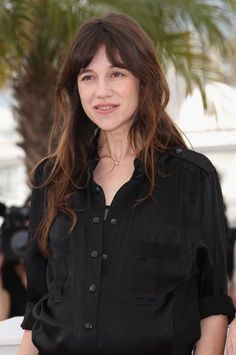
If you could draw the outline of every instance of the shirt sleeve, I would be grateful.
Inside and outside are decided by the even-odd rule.
[[[230,323],[234,317],[235,311],[231,298],[227,294],[226,252],[226,229],[223,199],[219,180],[216,172],[213,172],[201,179],[199,198],[200,203],[198,206],[200,219],[197,220],[200,226],[200,231],[199,235],[200,243],[197,250],[197,263],[199,271],[198,277],[199,309],[200,317],[203,318],[213,315],[222,314],[228,316],[228,323]]]
[[[47,258],[43,256],[40,251],[38,243],[38,239],[36,235],[36,231],[43,216],[44,207],[45,203],[45,188],[41,188],[39,189],[33,189],[31,197],[31,205],[29,223],[28,241],[27,248],[26,266],[27,270],[27,301],[25,313],[23,321],[21,325],[23,329],[31,330],[35,321],[33,314],[33,307],[47,292],[46,272]],[[42,168],[40,165],[35,172],[34,181],[36,185],[40,182],[42,175]]]

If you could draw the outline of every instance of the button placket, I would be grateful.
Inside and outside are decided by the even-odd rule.
[[[113,225],[115,225],[117,223],[117,219],[115,218],[111,218],[110,220],[110,224]],[[106,261],[108,259],[108,255],[105,253],[103,253],[101,257],[103,261]]]
[[[99,186],[93,185],[93,194],[91,203],[91,207],[89,211],[89,216],[87,229],[88,245],[89,250],[87,255],[88,259],[88,270],[86,283],[87,285],[87,297],[85,296],[86,301],[85,302],[86,306],[84,309],[84,328],[87,332],[89,329],[89,335],[91,336],[96,333],[97,314],[97,310],[98,298],[99,292],[97,292],[99,288],[100,282],[100,271],[102,263],[100,250],[102,250],[103,230],[103,219],[100,217],[103,216],[104,202],[104,198],[101,190]],[[94,338],[91,338],[92,343],[93,342]]]

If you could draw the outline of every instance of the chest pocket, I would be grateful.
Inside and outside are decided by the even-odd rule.
[[[57,225],[51,230],[50,235],[50,246],[51,254],[48,258],[48,266],[47,275],[50,303],[64,302],[71,299],[73,295],[74,273],[74,236],[65,231],[63,227],[60,229],[60,224],[57,219]]]
[[[168,245],[155,241],[139,240],[135,240],[133,245],[128,248],[126,257],[123,268],[121,285],[122,301],[131,303],[150,304],[162,302],[164,297],[168,295],[171,291],[189,279],[193,273],[193,269],[191,265],[191,259],[186,246],[182,245]]]

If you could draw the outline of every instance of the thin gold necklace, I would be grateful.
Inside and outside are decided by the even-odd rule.
[[[120,165],[120,159],[118,160],[113,159],[111,156],[107,155],[102,155],[104,156],[100,156],[99,159],[100,160],[104,158],[109,158],[113,161],[113,165],[111,169],[104,174],[97,177],[96,178],[98,182],[99,180],[99,179],[103,177],[109,173],[116,167]],[[132,155],[136,156],[136,154],[129,154]]]
[[[119,166],[120,162],[121,159],[117,160],[117,159],[112,158],[112,156],[108,155],[103,155],[105,156],[101,156],[100,159],[105,158],[109,158],[113,161],[114,165],[113,167],[118,166]],[[134,156],[137,154],[127,154],[127,156]]]
[[[111,157],[112,156],[106,155],[105,156],[101,156],[100,159],[105,158],[109,158],[113,161],[114,165],[113,167],[118,166],[120,164],[120,160],[116,160]]]

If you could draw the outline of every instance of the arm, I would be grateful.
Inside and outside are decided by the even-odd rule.
[[[22,340],[21,343],[19,350],[18,355],[36,355],[38,354],[38,350],[37,349],[32,342],[32,331],[28,330],[25,330],[23,334]]]
[[[27,249],[26,265],[27,273],[27,301],[25,315],[21,327],[26,330],[22,339],[22,343],[20,347],[20,355],[28,355],[26,351],[29,351],[29,355],[35,354],[35,348],[33,344],[31,335],[33,326],[35,322],[35,320],[33,312],[35,304],[48,292],[47,287],[46,276],[47,258],[43,256],[40,250],[37,235],[37,229],[42,219],[44,213],[46,201],[45,200],[45,188],[33,189],[32,193],[30,214]],[[42,177],[42,168],[40,165],[35,173],[35,185],[40,184]]]
[[[229,330],[229,331],[227,339],[226,348],[226,355],[235,355],[236,353],[236,317],[230,325]]]
[[[227,331],[227,317],[222,315],[215,315],[217,316],[212,316],[205,318],[201,320],[201,338],[197,341],[195,350],[193,355],[223,355],[224,351],[226,335]]]
[[[195,215],[200,216],[199,221],[200,231],[198,235],[197,261],[198,277],[198,294],[199,314],[201,321],[201,338],[197,341],[194,355],[223,355],[227,329],[227,323],[231,321],[234,315],[234,308],[231,300],[227,293],[226,256],[226,242],[223,201],[221,190],[217,174],[214,172],[209,175],[203,177],[201,183],[198,197],[199,201]]]

